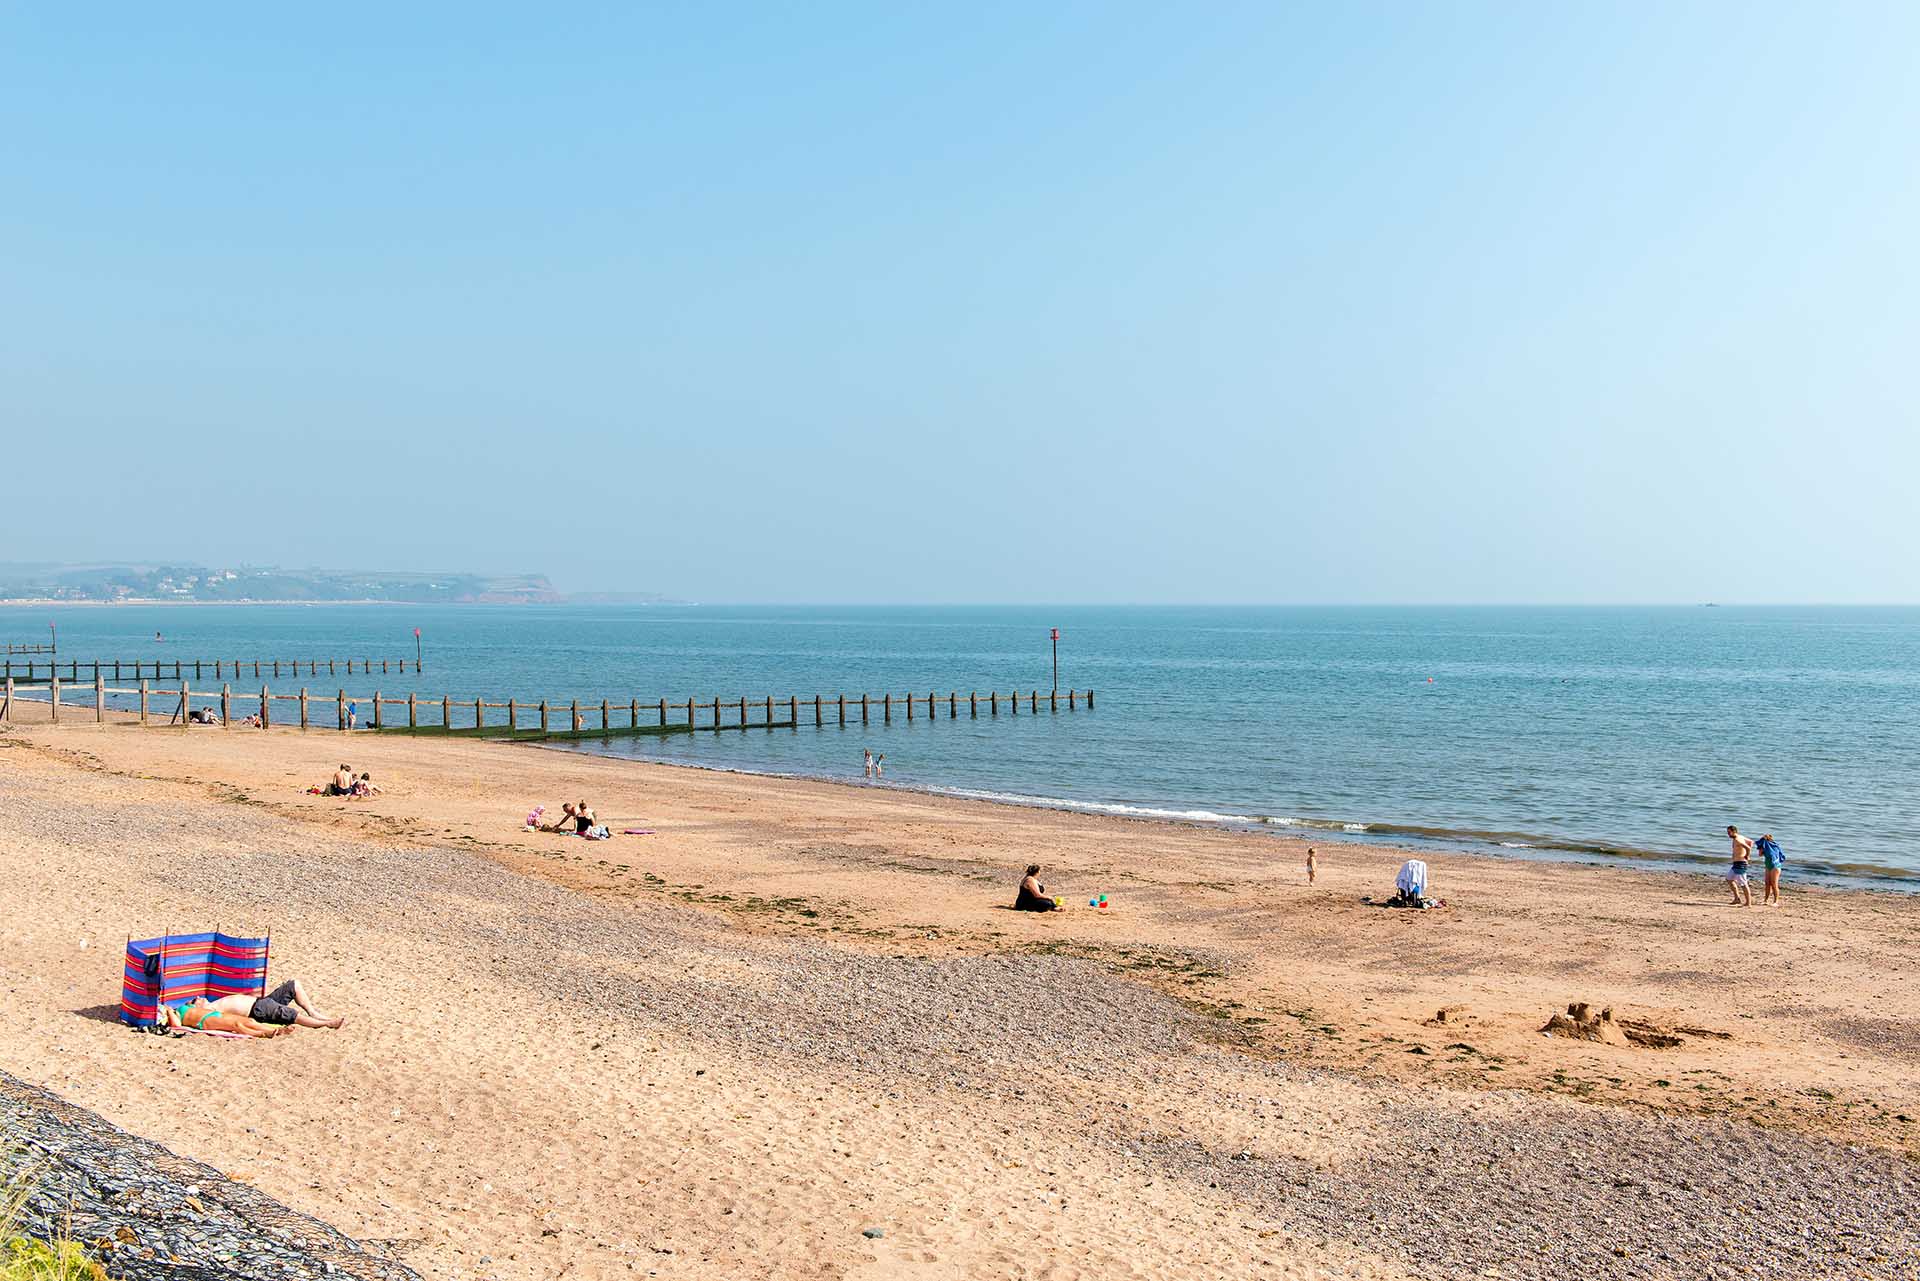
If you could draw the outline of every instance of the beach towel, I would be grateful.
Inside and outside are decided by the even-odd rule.
[[[1411,898],[1424,896],[1427,890],[1429,875],[1427,866],[1423,861],[1415,859],[1404,862],[1396,875],[1396,889],[1404,896]]]
[[[135,1027],[150,1027],[162,1021],[159,1006],[204,997],[210,1000],[234,994],[264,995],[271,938],[231,937],[217,931],[130,941],[126,948],[120,1018]]]

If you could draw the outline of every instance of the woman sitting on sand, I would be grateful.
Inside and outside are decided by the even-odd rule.
[[[179,1002],[161,1007],[165,1025],[170,1030],[177,1027],[195,1031],[225,1032],[250,1037],[265,1038],[290,1034],[294,1029],[292,1025],[271,1025],[257,1021],[248,1016],[221,1010],[201,996],[189,1001]]]
[[[1059,905],[1045,893],[1045,887],[1037,880],[1041,865],[1033,864],[1028,867],[1019,888],[1014,906],[1015,910],[1044,912],[1059,910]]]

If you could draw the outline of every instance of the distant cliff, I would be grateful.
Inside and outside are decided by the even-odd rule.
[[[72,565],[46,564],[0,564],[0,600],[56,600],[87,602],[177,601],[184,602],[294,601],[386,601],[412,603],[561,603],[567,600],[544,575],[501,575],[470,573],[342,572],[255,566],[213,567],[176,564],[132,564]],[[664,598],[627,595],[623,600],[660,602]]]

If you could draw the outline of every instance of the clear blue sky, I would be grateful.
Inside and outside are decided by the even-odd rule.
[[[345,567],[546,570],[565,588],[653,589],[707,601],[1920,601],[1920,280],[1920,5],[1276,5],[968,4],[947,6],[384,6],[350,9],[10,6],[0,18],[0,405],[10,481],[0,508],[0,559],[169,558]]]

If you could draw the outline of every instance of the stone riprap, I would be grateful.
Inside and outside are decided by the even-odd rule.
[[[86,1246],[113,1277],[134,1281],[288,1281],[331,1278],[337,1281],[419,1281],[414,1270],[376,1255],[334,1229],[206,1166],[113,1126],[95,1114],[0,1071],[0,1158],[8,1184],[28,1186],[23,1222],[15,1229],[40,1240],[66,1235]]]

